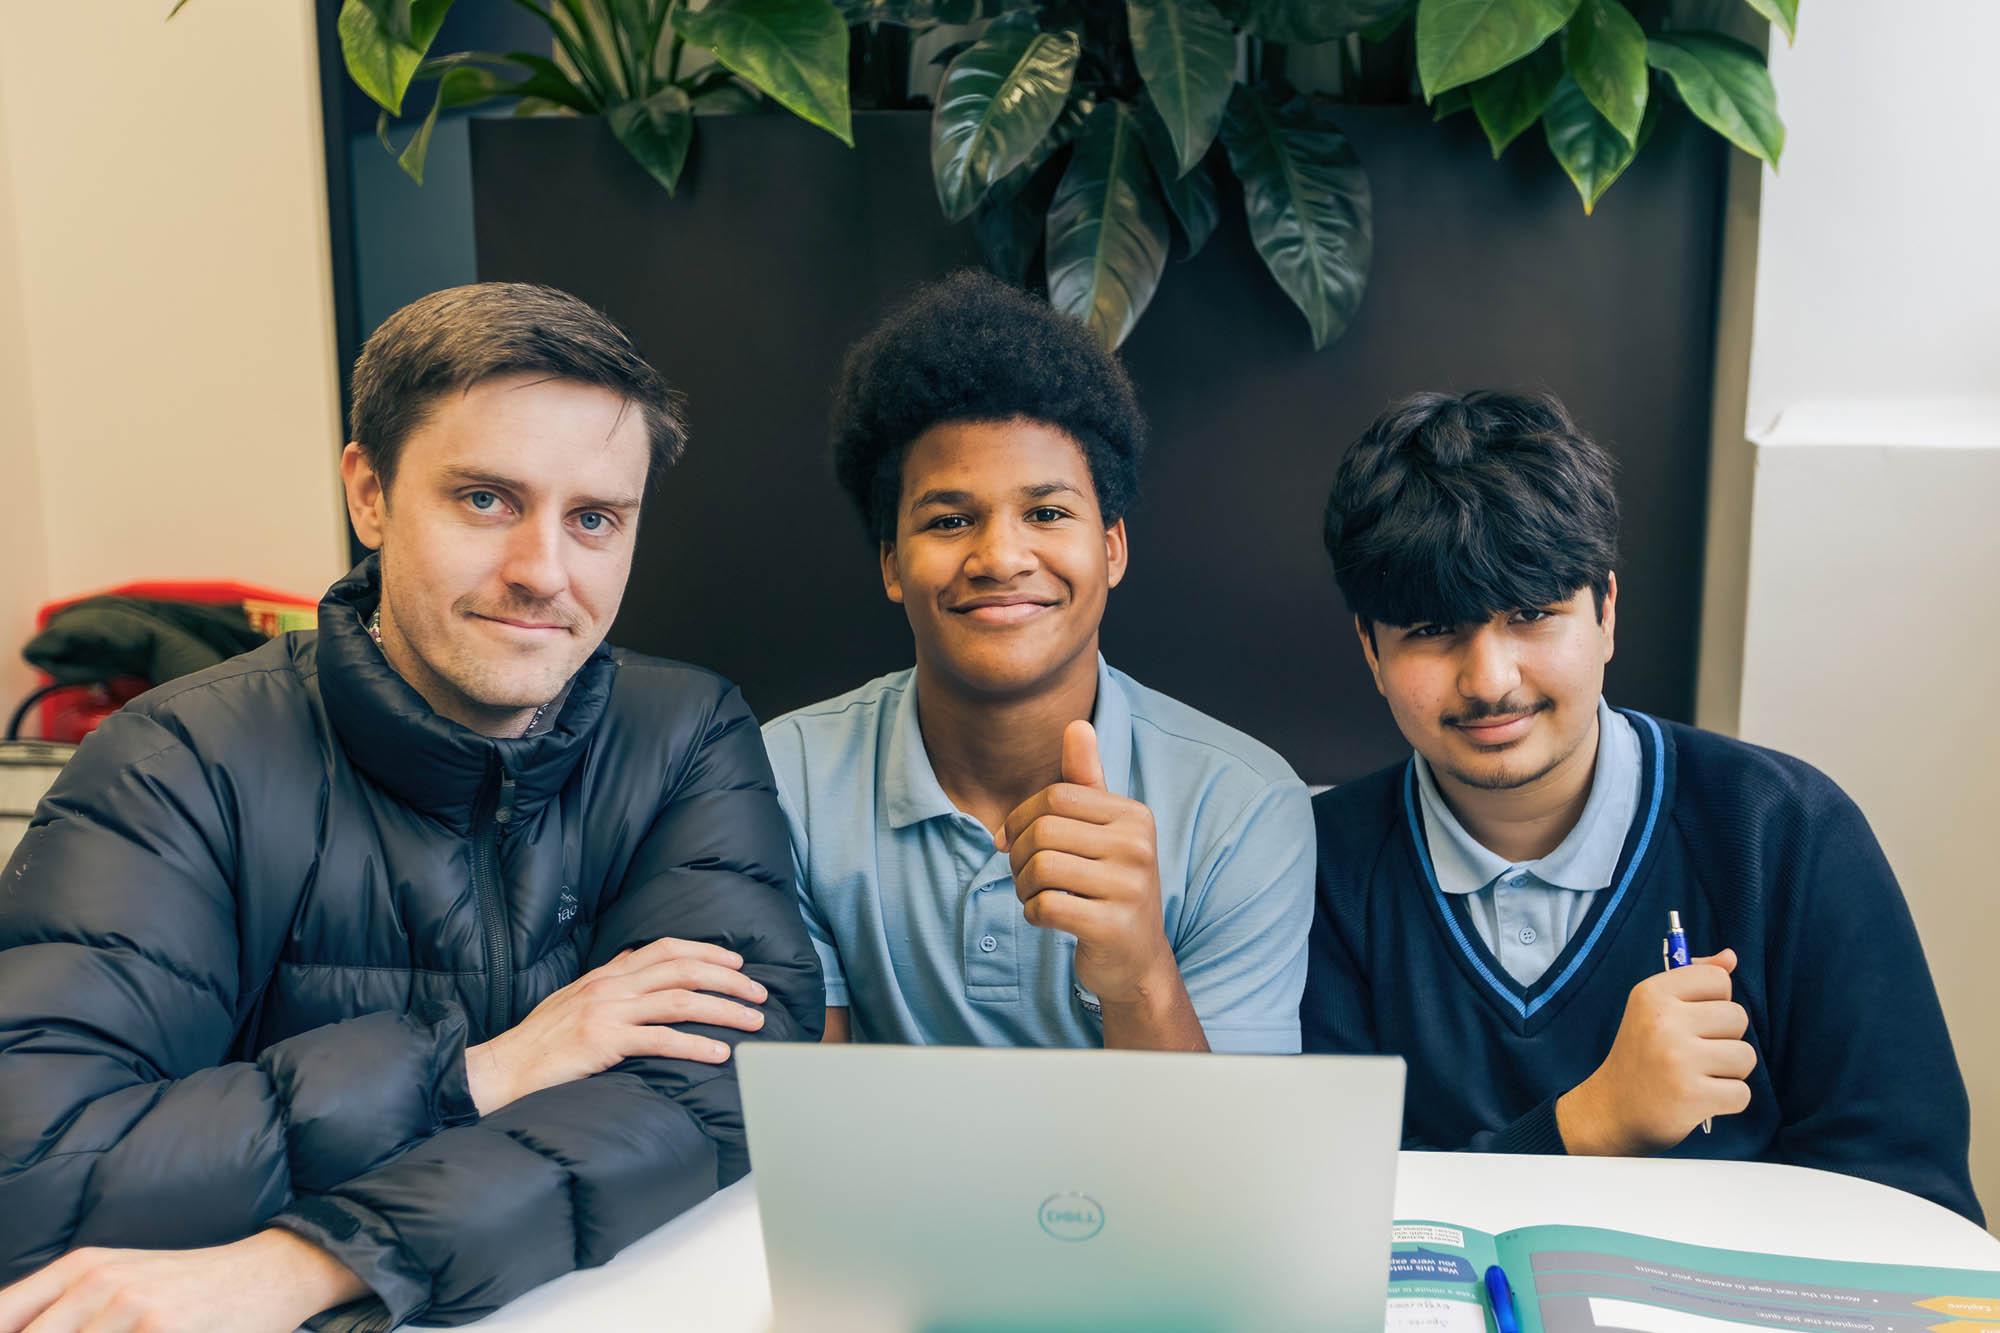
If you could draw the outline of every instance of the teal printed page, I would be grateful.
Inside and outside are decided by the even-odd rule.
[[[1385,1333],[1492,1333],[1493,1325],[1484,1299],[1483,1274],[1498,1261],[1495,1239],[1491,1234],[1449,1223],[1415,1220],[1393,1223],[1388,1296],[1384,1323]]]
[[[1496,1241],[1499,1260],[1512,1282],[1524,1333],[1747,1333],[1770,1330],[1812,1330],[1816,1333],[2000,1333],[2000,1272],[1828,1261],[1699,1247],[1609,1230],[1541,1225],[1500,1234]]]

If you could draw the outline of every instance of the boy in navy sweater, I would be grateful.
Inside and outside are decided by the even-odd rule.
[[[1325,542],[1374,679],[1415,754],[1411,760],[1317,797],[1318,898],[1301,1019],[1306,1051],[1399,1053],[1408,1061],[1407,1147],[1758,1159],[1833,1169],[1906,1189],[1981,1221],[1967,1171],[1969,1104],[1919,941],[1896,881],[1859,810],[1825,775],[1785,755],[1605,704],[1600,693],[1616,630],[1616,508],[1609,459],[1550,398],[1419,395],[1381,417],[1343,459],[1326,512]],[[1662,970],[1669,911],[1676,912],[1698,957],[1688,966]]]

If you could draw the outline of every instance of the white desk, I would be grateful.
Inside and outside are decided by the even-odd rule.
[[[1555,1223],[1614,1228],[1710,1246],[1825,1258],[2000,1270],[2000,1241],[1937,1205],[1874,1183],[1824,1172],[1769,1164],[1416,1153],[1400,1154],[1395,1216],[1449,1221],[1488,1231]],[[528,1294],[474,1326],[483,1333],[566,1333],[575,1329],[644,1329],[667,1333],[769,1333],[771,1309],[753,1179],[740,1182],[639,1241],[602,1268],[569,1275]]]

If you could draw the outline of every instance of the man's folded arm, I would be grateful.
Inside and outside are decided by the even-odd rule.
[[[248,1000],[244,978],[261,967],[240,938],[232,826],[206,771],[180,739],[147,715],[128,711],[107,720],[73,758],[0,878],[0,1156],[0,1285],[82,1245],[178,1247],[233,1241],[254,1230],[293,1195],[360,1174],[417,1141],[472,1114],[463,1067],[464,1018],[454,1007],[368,1015],[277,1042],[252,1062],[224,1063]]]
[[[327,1327],[382,1328],[413,1317],[436,1323],[464,1323],[573,1268],[594,1266],[744,1173],[748,1163],[734,1066],[661,1058],[630,1059],[603,1074],[533,1093],[467,1127],[447,1129],[386,1166],[294,1205],[277,1222],[329,1250],[374,1289],[382,1306],[346,1312]],[[622,890],[598,921],[585,972],[628,949],[668,936],[722,945],[744,958],[743,972],[767,987],[763,1028],[754,1034],[711,1025],[675,1025],[733,1045],[748,1040],[817,1041],[824,1014],[818,962],[795,905],[789,840],[754,719],[733,689],[720,698],[696,748],[630,863]]]

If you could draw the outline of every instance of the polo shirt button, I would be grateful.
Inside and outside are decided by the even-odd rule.
[[[1515,875],[1509,882],[1511,886],[1518,887],[1526,886],[1527,881],[1527,875]]]
[[[998,946],[997,938],[989,934],[980,939],[979,946],[982,951],[990,953],[996,950]]]
[[[1538,937],[1535,928],[1524,926],[1519,930],[1517,938],[1522,945],[1532,945]]]

